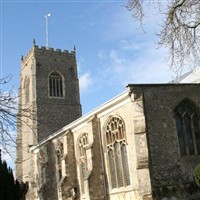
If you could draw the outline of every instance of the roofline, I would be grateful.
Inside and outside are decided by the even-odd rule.
[[[105,110],[106,110],[110,107],[111,107],[116,104],[130,97],[129,92],[129,91],[125,90],[127,91],[125,91],[109,100],[91,111],[90,112],[86,114],[74,121],[60,129],[49,136],[40,142],[39,144],[31,146],[30,149],[30,151],[32,151],[43,145],[50,140],[55,139],[53,138],[59,137],[59,135],[68,130],[72,129],[76,127],[82,123],[86,122],[87,121],[92,117],[99,114]]]
[[[169,83],[153,83],[147,84],[149,83],[145,84],[129,84],[126,86],[127,88],[130,87],[145,87],[160,86],[174,86],[181,85],[179,86],[184,85],[199,85],[200,83],[176,83],[171,82]]]
[[[94,115],[98,115],[99,114],[110,107],[128,98],[130,98],[130,93],[132,93],[131,88],[132,87],[140,87],[165,86],[170,86],[193,85],[199,85],[199,83],[158,83],[154,83],[152,84],[129,84],[125,87],[127,87],[127,90],[116,96],[107,101],[99,106],[88,113],[84,115],[76,120],[65,126],[57,131],[53,133],[36,145],[30,147],[31,152],[32,151],[43,145],[50,140],[55,139],[53,138],[59,137],[59,135],[68,130],[72,129],[76,127],[80,124],[85,122],[91,119]]]

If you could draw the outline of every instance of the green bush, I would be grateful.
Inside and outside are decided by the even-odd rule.
[[[200,165],[198,165],[193,171],[193,175],[195,183],[200,187]]]

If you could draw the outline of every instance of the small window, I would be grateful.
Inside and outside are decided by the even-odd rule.
[[[177,130],[178,138],[180,153],[182,156],[191,155],[200,155],[200,133],[199,118],[199,114],[195,105],[189,99],[185,99],[177,106],[174,112],[175,114],[176,126]]]
[[[108,123],[106,127],[106,133],[107,151],[109,166],[110,175],[111,185],[113,189],[116,188],[125,187],[129,185],[130,185],[130,179],[128,161],[126,145],[125,136],[125,130],[123,121],[118,117],[113,117]]]
[[[63,97],[63,81],[61,75],[57,72],[52,72],[49,77],[49,96],[52,97]]]

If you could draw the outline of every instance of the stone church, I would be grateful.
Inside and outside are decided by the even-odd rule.
[[[198,184],[200,172],[200,148],[200,85],[195,83],[191,84],[128,84],[125,91],[82,117],[79,90],[79,83],[77,75],[76,54],[75,48],[71,51],[41,47],[36,46],[35,42],[26,56],[21,58],[21,68],[19,94],[19,122],[17,142],[16,176],[18,180],[27,184],[26,200],[134,200],[200,200],[200,188]]]

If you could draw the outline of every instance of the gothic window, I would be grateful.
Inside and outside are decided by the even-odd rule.
[[[86,152],[88,144],[88,135],[89,134],[85,133],[79,138],[79,159],[80,163],[83,173],[86,171],[87,171],[87,157]]]
[[[177,130],[178,138],[180,153],[182,156],[191,155],[200,155],[200,133],[199,118],[199,114],[196,107],[192,102],[187,99],[185,99],[177,106],[174,112],[175,112],[175,117]]]
[[[63,81],[62,76],[57,72],[55,71],[51,73],[49,77],[49,96],[52,97],[63,97]]]
[[[25,104],[27,104],[29,102],[30,98],[30,79],[27,77],[26,77],[24,82],[24,86],[25,100]]]
[[[113,189],[116,188],[125,187],[129,185],[130,185],[130,179],[128,161],[126,145],[125,134],[125,129],[123,121],[118,117],[112,117],[109,121],[106,127],[106,137],[107,149],[108,159],[109,169],[110,173],[111,185]]]
[[[58,180],[59,182],[62,178],[62,160],[64,152],[63,149],[63,143],[61,142],[60,141],[56,152],[57,162],[57,174]]]
[[[87,164],[87,153],[86,153],[88,146],[88,134],[86,133],[84,133],[79,139],[78,143],[79,155],[80,170],[81,180],[82,178],[81,183],[82,192],[84,193],[84,186],[83,182],[85,179],[85,177],[87,174],[88,169]]]

